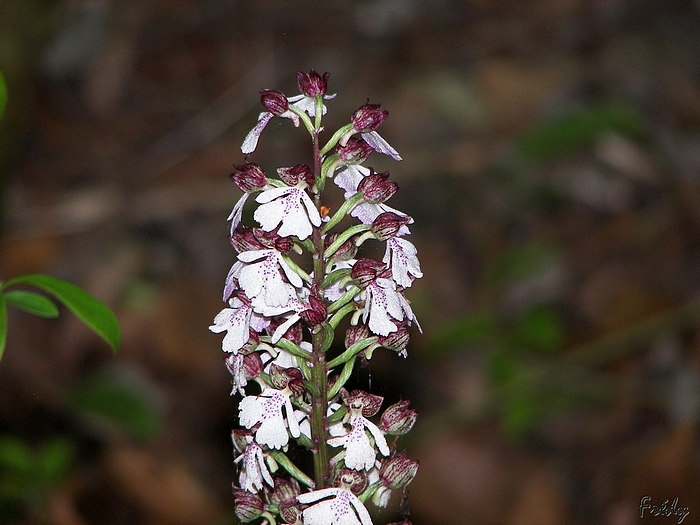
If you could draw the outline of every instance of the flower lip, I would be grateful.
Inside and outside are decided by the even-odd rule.
[[[276,116],[280,116],[289,110],[289,102],[283,93],[277,90],[265,89],[261,91],[261,103],[269,112]]]
[[[297,83],[301,94],[310,97],[314,97],[318,94],[322,96],[326,94],[327,88],[327,81],[331,73],[326,72],[322,76],[312,68],[309,73],[297,72]]]
[[[381,125],[388,115],[388,111],[380,109],[381,105],[379,104],[371,104],[367,103],[356,110],[352,117],[352,124],[356,132],[367,132],[374,131]]]

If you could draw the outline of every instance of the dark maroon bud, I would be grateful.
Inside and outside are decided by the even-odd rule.
[[[352,390],[343,400],[346,406],[351,409],[362,409],[362,415],[365,417],[370,417],[376,414],[379,410],[383,401],[383,397],[365,392],[361,390]]]
[[[311,168],[305,164],[299,164],[292,167],[282,167],[277,169],[277,173],[284,182],[290,186],[296,186],[299,181],[305,181],[307,185],[312,186],[314,182],[314,177]]]
[[[295,502],[297,497],[301,492],[299,484],[294,478],[289,480],[284,478],[274,477],[274,488],[269,497],[270,503],[274,505],[285,503]]]
[[[406,452],[402,451],[384,460],[380,469],[380,478],[384,486],[390,489],[401,489],[407,486],[414,478],[417,472],[420,463],[416,460],[407,459]]]
[[[297,503],[281,503],[279,506],[279,512],[281,516],[285,523],[290,524],[301,523],[302,506]]]
[[[307,75],[307,73],[297,72],[297,82],[300,93],[309,97],[315,97],[316,94],[325,95],[327,90],[327,83],[330,73],[324,73],[322,77],[315,70],[311,69]]]
[[[258,353],[252,353],[247,355],[243,356],[243,368],[244,374],[247,379],[254,379],[258,377],[263,372],[264,366],[260,357]]]
[[[309,326],[313,327],[322,323],[327,319],[327,308],[326,304],[321,297],[314,293],[309,296],[309,308],[299,313],[301,317]]]
[[[296,368],[283,368],[273,363],[268,370],[270,381],[272,385],[275,389],[282,390],[288,387],[297,395],[303,392],[303,377],[300,370]],[[299,393],[299,387],[301,387],[301,391]]]
[[[237,171],[231,174],[231,179],[238,187],[242,191],[248,193],[262,189],[267,185],[267,179],[266,175],[259,165],[252,163],[247,163],[243,165],[234,165],[234,167]]]
[[[235,500],[234,505],[234,510],[236,515],[244,524],[252,521],[259,517],[263,512],[265,506],[263,500],[256,494],[251,493],[245,490],[234,487],[233,492]]]
[[[368,328],[364,325],[350,326],[346,332],[345,339],[345,347],[348,348],[359,341],[366,338],[370,337],[370,333]]]
[[[277,90],[261,90],[261,103],[269,112],[276,116],[280,116],[289,110],[289,104],[287,99],[283,93]]]
[[[278,233],[280,226],[270,231],[266,231],[261,228],[253,228],[253,234],[256,240],[265,248],[270,249],[274,249],[282,253],[288,252],[293,246],[293,240],[289,237],[280,237]]]
[[[234,232],[228,237],[231,244],[238,253],[242,253],[246,251],[252,251],[264,249],[266,247],[259,242],[255,235],[254,229],[252,228],[242,226],[238,226]]]
[[[395,194],[398,190],[398,185],[392,181],[388,181],[389,172],[376,173],[372,170],[371,174],[363,178],[358,187],[358,192],[363,192],[365,200],[371,203],[377,204],[385,202]]]
[[[361,287],[365,287],[375,281],[380,273],[386,269],[385,265],[382,263],[372,259],[364,258],[356,261],[351,271],[351,278]]]
[[[417,418],[417,410],[409,409],[410,401],[406,400],[402,400],[397,403],[390,406],[386,409],[382,415],[379,427],[384,433],[392,435],[403,435],[410,431],[414,424]]]
[[[339,155],[339,159],[345,163],[353,165],[360,164],[366,160],[374,150],[363,138],[350,137],[345,146],[339,145],[336,150]]]
[[[231,432],[231,437],[233,445],[235,449],[239,454],[244,452],[247,448],[249,444],[250,433],[246,430],[240,429],[233,429]]]
[[[411,219],[405,215],[401,215],[391,212],[385,212],[376,217],[371,226],[371,231],[377,239],[383,242],[393,237],[397,234],[401,227],[409,223]]]
[[[388,111],[380,109],[380,104],[366,104],[361,107],[353,114],[352,119],[353,128],[358,132],[368,132],[376,130],[381,125],[388,115]]]
[[[398,324],[396,322],[397,330],[385,336],[379,336],[378,343],[383,347],[400,353],[404,351],[407,346],[410,339],[410,333],[408,328],[405,323]]]

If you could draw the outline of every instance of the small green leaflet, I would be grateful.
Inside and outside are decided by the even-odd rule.
[[[4,293],[5,298],[10,304],[31,314],[47,318],[54,318],[58,317],[59,313],[58,309],[54,303],[44,296],[37,293],[23,290],[13,290]]]
[[[50,294],[72,311],[79,319],[108,343],[115,353],[119,347],[121,339],[120,327],[116,318],[112,311],[94,297],[79,287],[61,279],[42,274],[32,274],[18,277],[4,283],[0,288],[0,335],[0,359],[5,346],[7,329],[6,301],[28,312],[46,317],[55,317],[56,308],[50,300],[33,292],[19,291],[5,291],[8,287],[19,284],[31,285]]]

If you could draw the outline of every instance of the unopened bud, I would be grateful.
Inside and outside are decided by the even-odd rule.
[[[312,69],[307,73],[297,72],[297,82],[300,93],[309,97],[314,97],[318,94],[322,96],[326,94],[327,88],[327,83],[330,73],[326,72],[322,76],[314,70]]]
[[[359,286],[364,288],[376,280],[380,273],[386,269],[384,264],[375,260],[367,258],[357,260],[351,271],[351,277]]]
[[[411,219],[409,216],[401,215],[391,212],[384,212],[376,217],[371,226],[371,231],[379,241],[383,242],[393,237],[397,234],[401,227],[409,223]]]
[[[417,473],[419,466],[419,461],[407,459],[405,450],[394,455],[383,461],[380,470],[380,478],[384,486],[391,489],[400,489],[405,487],[413,480]]]
[[[264,512],[264,501],[256,494],[254,494],[242,489],[234,488],[233,492],[235,500],[234,505],[234,510],[236,515],[244,524],[252,521],[259,517]]]
[[[293,478],[290,480],[284,478],[274,477],[274,487],[269,496],[270,504],[277,505],[284,503],[296,502],[296,497],[300,494],[300,487],[298,482]]]
[[[410,401],[406,400],[402,400],[397,403],[390,406],[386,409],[382,415],[379,427],[384,433],[392,435],[403,435],[410,431],[414,424],[417,418],[417,411],[408,408]]]
[[[289,104],[287,99],[283,93],[277,90],[268,90],[266,89],[261,91],[261,103],[269,112],[276,116],[279,116],[285,113],[289,108]]]
[[[248,431],[241,429],[233,429],[231,432],[231,437],[233,445],[235,449],[239,453],[243,453],[247,448],[250,442],[251,435]]]
[[[342,244],[338,250],[333,254],[333,259],[347,261],[354,258],[357,253],[358,248],[353,241],[352,237]],[[325,244],[326,247],[330,246],[337,238],[341,234],[334,232],[326,237]]]
[[[266,175],[259,165],[254,163],[247,163],[243,165],[234,165],[234,169],[238,170],[230,175],[231,179],[238,187],[242,191],[249,193],[264,188],[267,184],[267,179]]]
[[[380,104],[366,104],[356,110],[352,117],[352,124],[356,132],[368,132],[376,130],[388,116],[388,111],[380,109]]]
[[[388,181],[389,172],[375,173],[373,172],[362,179],[357,188],[358,192],[363,192],[365,200],[371,203],[376,204],[384,203],[398,191],[398,184],[392,181]]]
[[[231,244],[238,253],[242,253],[246,251],[251,251],[264,249],[265,247],[256,237],[253,228],[241,226],[238,226],[229,237],[229,240]]]
[[[404,352],[410,339],[410,332],[405,323],[399,323],[401,324],[394,323],[397,327],[396,331],[390,333],[386,336],[379,336],[378,343],[383,347],[395,351],[399,353]]]
[[[292,167],[282,167],[277,169],[277,173],[284,182],[290,186],[296,186],[299,181],[304,181],[308,186],[312,186],[314,182],[314,177],[311,168],[305,164],[298,164]]]
[[[350,137],[345,145],[346,146],[339,145],[336,150],[339,155],[339,159],[345,164],[354,165],[360,164],[366,160],[374,150],[363,138]]]
[[[345,337],[345,346],[347,349],[359,341],[367,338],[371,335],[366,325],[357,325],[355,326],[351,326],[347,329]]]
[[[305,321],[312,327],[320,324],[326,320],[327,316],[327,307],[324,301],[317,295],[312,293],[309,297],[309,308],[299,313],[301,317]]]

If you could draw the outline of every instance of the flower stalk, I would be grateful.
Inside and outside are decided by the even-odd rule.
[[[420,329],[404,292],[421,273],[414,245],[405,239],[413,219],[385,204],[399,189],[386,172],[379,173],[362,165],[374,151],[401,160],[400,156],[376,131],[389,113],[376,104],[365,104],[321,146],[326,101],[336,97],[326,93],[329,74],[320,75],[314,71],[296,73],[300,94],[289,98],[280,91],[268,89],[261,91],[262,113],[240,148],[245,155],[253,153],[267,124],[274,118],[287,119],[310,135],[313,164],[277,168],[278,179],[267,175],[257,163],[237,165],[231,179],[243,193],[230,215],[230,241],[238,254],[224,285],[224,301],[229,305],[216,316],[211,331],[225,334],[222,347],[233,384],[232,395],[240,392],[239,415],[240,428],[232,431],[239,469],[238,483],[234,485],[236,512],[242,522],[299,523],[306,525],[373,525],[365,503],[386,507],[391,490],[403,489],[417,472],[418,464],[396,450],[396,438],[412,428],[416,415],[403,400],[378,415],[384,398],[359,390],[345,389],[357,362],[369,360],[377,349],[386,348],[405,357],[411,324]],[[331,216],[323,198],[329,178],[343,193],[345,201]],[[387,246],[382,261],[356,257],[365,242],[381,242]],[[312,454],[313,473],[306,472],[292,461],[288,452],[292,446]],[[254,226],[243,225],[243,208],[255,201]],[[335,333],[348,322],[343,347]],[[341,221],[349,217],[358,222],[338,232]]]

